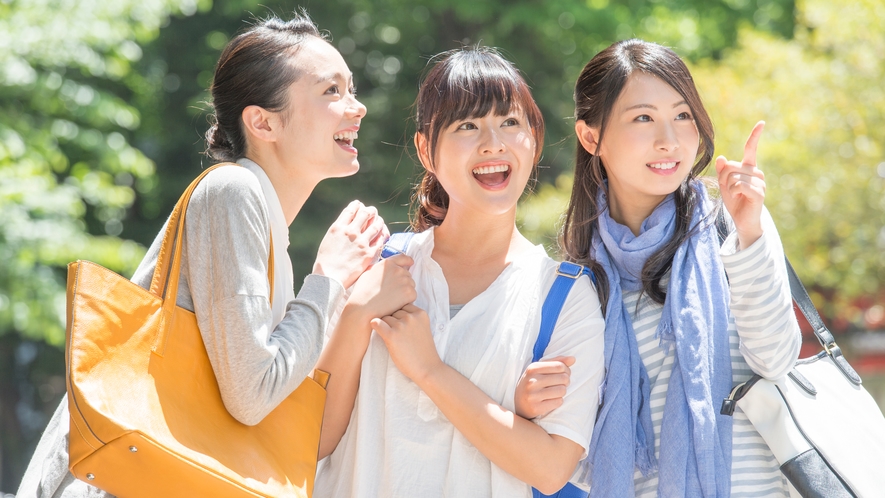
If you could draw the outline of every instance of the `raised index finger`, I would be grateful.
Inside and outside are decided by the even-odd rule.
[[[757,148],[761,135],[765,125],[765,121],[759,121],[754,127],[745,145],[744,156],[742,162],[745,165],[756,166]]]

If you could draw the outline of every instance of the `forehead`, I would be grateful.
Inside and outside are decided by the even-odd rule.
[[[656,76],[636,70],[628,78],[623,90],[616,103],[616,107],[623,109],[645,104],[657,107],[663,106],[670,107],[685,100],[672,86]]]
[[[340,76],[347,80],[351,78],[351,73],[341,54],[330,44],[324,40],[309,35],[300,45],[291,58],[291,63],[295,64],[301,74],[300,80],[308,84],[312,84],[329,79],[335,76]]]

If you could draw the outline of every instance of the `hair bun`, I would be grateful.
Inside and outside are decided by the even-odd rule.
[[[232,144],[216,121],[208,130],[206,134],[207,154],[214,159],[220,161],[235,161],[238,157],[232,157],[236,155]]]

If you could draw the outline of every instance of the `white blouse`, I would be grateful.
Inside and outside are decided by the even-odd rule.
[[[362,364],[360,386],[349,426],[334,454],[320,462],[314,497],[465,497],[531,497],[531,488],[490,462],[451,424],[428,397],[392,363],[383,341],[373,334]],[[510,263],[486,290],[471,300],[451,319],[448,286],[439,264],[432,260],[433,229],[414,236],[407,251],[416,263],[410,268],[419,294],[415,304],[428,312],[435,343],[441,358],[505,408],[513,411],[515,386],[531,359],[539,328],[541,306],[555,278],[557,263],[548,257],[540,245]],[[571,370],[571,382],[561,407],[535,421],[550,434],[556,434],[580,444],[586,452],[596,416],[599,387],[603,379],[603,319],[597,295],[588,278],[582,276],[570,291],[544,357],[571,355],[577,359]]]

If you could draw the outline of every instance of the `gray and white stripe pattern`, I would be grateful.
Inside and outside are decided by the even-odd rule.
[[[781,243],[767,210],[763,215],[764,236],[746,250],[736,251],[736,235],[732,234],[723,244],[722,259],[729,279],[732,316],[729,321],[729,334],[734,383],[748,380],[755,372],[767,378],[775,379],[786,375],[798,356],[801,338],[793,310]],[[732,480],[732,497],[789,497],[788,486],[771,451],[742,411],[738,407],[734,413]],[[655,435],[656,455],[660,454],[660,431],[668,385],[673,366],[673,354],[665,355],[655,335],[663,308],[638,292],[623,291],[625,308],[631,312],[641,358],[648,372],[651,385],[650,406]],[[637,471],[634,477],[637,497],[657,497],[658,474],[645,478]]]

